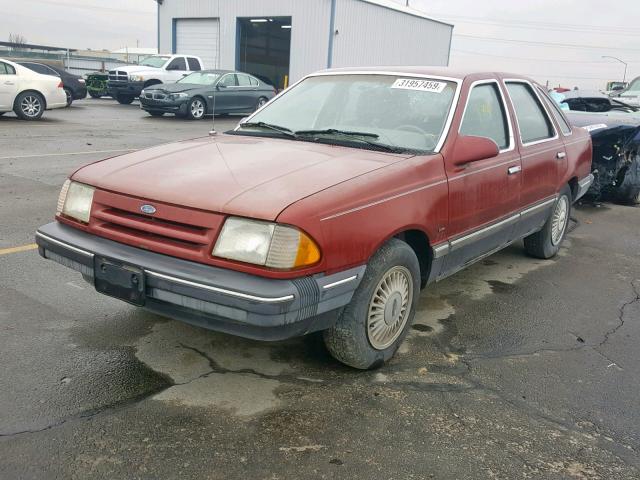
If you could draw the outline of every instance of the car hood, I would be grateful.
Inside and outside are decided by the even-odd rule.
[[[146,66],[134,65],[128,65],[126,66],[119,66],[113,69],[114,70],[121,71],[125,72],[129,74],[139,74],[143,72],[148,71],[156,72],[160,69]]]
[[[80,169],[73,175],[73,179],[99,188],[140,198],[211,211],[270,220],[274,220],[286,207],[299,200],[330,187],[405,159],[408,155],[389,154],[360,149],[281,139],[232,135],[221,135],[168,144],[127,154],[91,164]]]
[[[202,85],[185,83],[169,83],[167,84],[160,84],[145,88],[145,90],[151,91],[152,90],[156,91],[160,91],[168,93],[175,93],[192,91],[201,90],[212,90],[214,87],[207,87]]]

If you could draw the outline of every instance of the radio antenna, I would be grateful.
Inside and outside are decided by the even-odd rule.
[[[216,94],[219,80],[223,77],[219,75],[214,85],[212,100],[212,126],[209,132],[209,136],[216,136],[217,132],[215,129],[215,118],[216,98]],[[220,30],[220,0],[217,3],[217,10],[218,32],[218,36],[216,44],[216,59],[215,63],[214,68],[219,70],[220,60],[220,43],[221,39]]]

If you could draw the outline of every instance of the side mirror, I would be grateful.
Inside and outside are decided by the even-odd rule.
[[[227,87],[226,85],[222,84],[217,84],[216,88],[217,90],[226,89]]]
[[[458,136],[454,149],[454,164],[458,166],[462,166],[466,164],[496,157],[499,153],[499,148],[496,142],[489,138],[476,136]]]

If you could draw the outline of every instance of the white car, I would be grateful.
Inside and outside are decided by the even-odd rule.
[[[40,74],[13,62],[0,58],[0,115],[12,111],[20,118],[26,120],[36,120],[40,118],[45,110],[67,107],[67,100],[61,79],[53,76]]]

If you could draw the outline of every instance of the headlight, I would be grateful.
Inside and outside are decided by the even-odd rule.
[[[140,95],[143,96],[145,95],[145,90],[144,89],[142,90]]]
[[[59,196],[57,206],[57,215],[62,214],[88,224],[95,188],[81,183],[71,181],[69,179],[65,181]]]
[[[129,77],[129,81],[134,82],[140,82],[144,81],[144,77],[140,75],[130,75]]]
[[[187,93],[181,92],[179,93],[170,94],[168,97],[170,100],[175,100],[187,98],[189,96]]]
[[[213,256],[279,269],[291,269],[312,265],[320,261],[320,250],[313,240],[304,233],[293,227],[267,222],[230,217],[226,220],[213,251]]]

